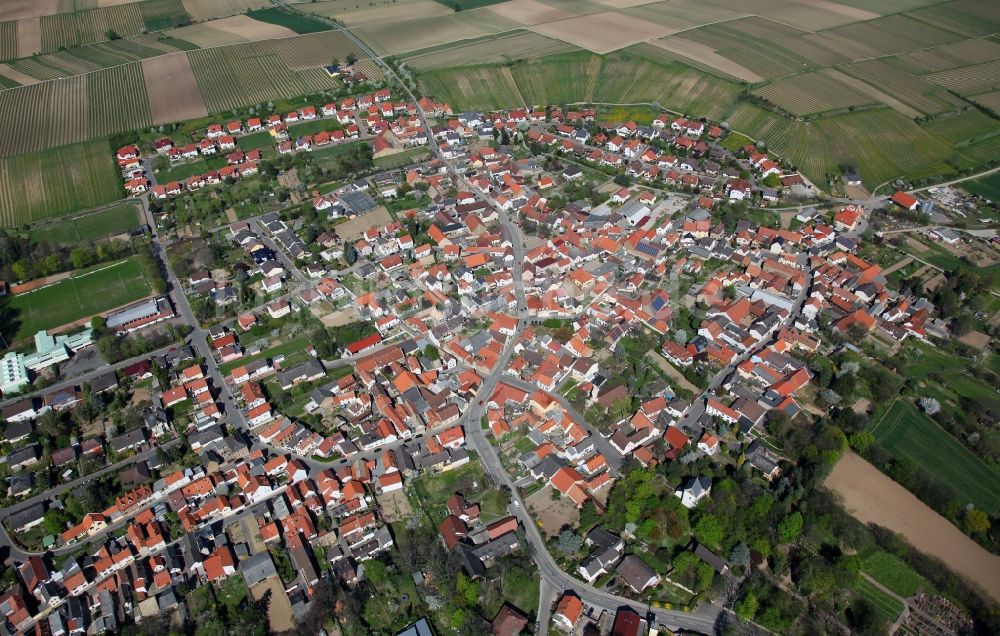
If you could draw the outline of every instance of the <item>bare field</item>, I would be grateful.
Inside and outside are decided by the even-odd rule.
[[[597,2],[615,9],[630,8],[642,5],[653,4],[660,1],[658,0],[594,0]]]
[[[150,106],[150,112],[154,124],[184,120],[207,116],[207,110],[188,57],[185,53],[178,53],[143,60],[141,64]]]
[[[22,85],[29,85],[38,83],[40,80],[25,74],[13,68],[6,64],[0,64],[0,75],[1,75],[17,82]]]
[[[541,34],[568,42],[596,53],[603,54],[637,43],[667,35],[677,30],[661,24],[653,23],[620,13],[605,12],[533,26],[531,30]]]
[[[287,27],[255,20],[245,15],[237,15],[210,21],[202,24],[187,26],[171,31],[170,35],[186,40],[203,48],[208,47],[239,43],[248,41],[296,36],[296,33]]]
[[[524,25],[535,25],[550,22],[571,19],[579,16],[579,13],[544,4],[537,0],[512,0],[498,4],[490,6],[489,10],[496,14]]]
[[[471,63],[478,64],[500,63],[517,59],[530,59],[578,50],[574,45],[530,31],[520,30],[505,33],[489,39],[455,44],[446,48],[439,48],[422,54],[418,51],[415,55],[403,57],[408,66],[417,70],[428,70],[466,65]]]
[[[476,9],[438,17],[423,18],[401,22],[373,25],[354,29],[354,33],[380,55],[389,55],[403,53],[520,28],[520,23],[502,17],[486,9]]]
[[[268,0],[182,0],[183,7],[193,20],[198,21],[242,13],[250,9],[260,8],[269,5]]]
[[[41,52],[42,48],[41,33],[41,26],[39,18],[28,18],[17,21],[17,43],[18,57],[27,57],[35,54]]]
[[[272,632],[281,632],[293,630],[295,626],[295,620],[290,601],[279,576],[272,576],[267,579],[251,587],[249,591],[255,600],[260,601],[270,591],[268,607],[267,611],[269,627]]]
[[[361,9],[345,11],[339,7],[317,8],[317,5],[325,5],[331,3],[318,3],[314,5],[303,5],[302,10],[328,17],[335,17],[351,27],[390,22],[397,22],[429,17],[449,15],[454,12],[444,5],[434,0],[422,0],[399,5],[367,7]]]
[[[677,54],[684,58],[695,60],[718,70],[726,75],[752,83],[764,80],[761,76],[747,68],[715,52],[711,47],[696,41],[676,36],[672,36],[667,38],[651,40],[648,44],[656,46]]]
[[[909,492],[859,456],[849,451],[837,464],[823,484],[840,496],[846,509],[861,522],[880,525],[902,535],[917,549],[940,559],[953,570],[979,585],[995,600],[1000,601],[1000,557],[989,553],[944,518],[925,505]]]
[[[58,13],[59,9],[59,0],[4,0],[0,6],[0,21],[17,20],[28,18],[36,18],[47,15],[52,15]]]

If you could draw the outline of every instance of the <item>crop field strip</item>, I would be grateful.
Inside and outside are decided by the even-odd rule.
[[[18,56],[17,25],[17,21],[4,21],[0,23],[0,61],[13,59]]]
[[[501,16],[487,9],[478,9],[437,17],[428,17],[392,23],[376,24],[354,29],[353,32],[379,55],[393,55],[426,48],[437,45],[522,28],[521,24]]]
[[[846,84],[824,74],[815,72],[780,78],[754,90],[754,94],[764,98],[782,109],[795,115],[807,115],[876,103],[871,97]]]
[[[94,71],[165,54],[197,48],[189,43],[178,39],[151,35],[144,35],[133,38],[116,40],[78,47],[64,51],[20,59],[9,64],[12,68],[43,81]]]
[[[198,21],[244,13],[248,10],[256,9],[270,5],[269,0],[182,0],[183,6],[193,21]]]
[[[477,41],[455,43],[426,52],[417,51],[403,56],[405,63],[414,70],[422,71],[466,65],[470,63],[480,64],[504,63],[518,60],[531,59],[579,50],[574,45],[529,31],[524,30],[511,32]]]
[[[1000,59],[1000,42],[987,38],[977,38],[908,53],[895,58],[896,62],[916,74],[922,74],[948,70],[964,66],[970,66]]]
[[[964,95],[969,95],[986,92],[1000,88],[1000,59],[981,64],[954,69],[926,75],[923,77],[928,81],[952,90]]]
[[[843,65],[837,68],[845,73],[886,91],[924,114],[937,113],[950,110],[963,105],[961,101],[950,95],[939,86],[934,85],[892,63],[881,59]]]
[[[150,108],[140,61],[103,70],[87,75],[87,94],[88,134],[92,137],[104,137],[120,131],[141,128],[152,124]]]
[[[322,67],[335,58],[344,59],[349,55],[360,57],[362,52],[345,36],[338,32],[325,32],[276,40],[270,40],[192,51],[187,54],[209,113],[218,112],[241,106],[294,96],[338,85],[339,79],[315,73],[301,74],[297,71]]]
[[[121,181],[107,140],[95,140],[57,148],[0,159],[0,226],[9,227],[49,218],[111,202],[122,197]]]
[[[951,2],[937,4],[912,10],[909,14],[915,18],[950,30],[968,37],[974,37],[986,35],[1000,31],[1000,13],[996,9],[996,4],[979,0],[959,0]]]

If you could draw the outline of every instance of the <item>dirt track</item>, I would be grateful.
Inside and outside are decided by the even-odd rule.
[[[851,514],[864,523],[873,523],[890,529],[902,535],[918,550],[939,558],[951,568],[982,588],[996,601],[1000,601],[1000,557],[991,554],[969,538],[947,520],[921,502],[907,490],[883,474],[858,455],[848,452],[837,464],[824,485],[840,495],[845,507]]]

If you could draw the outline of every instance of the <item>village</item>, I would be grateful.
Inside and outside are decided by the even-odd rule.
[[[165,138],[116,150],[126,190],[144,204],[143,216],[167,270],[168,291],[100,318],[90,329],[70,337],[39,332],[35,354],[9,353],[3,360],[3,416],[9,486],[0,534],[17,567],[0,607],[13,634],[117,633],[125,624],[180,623],[204,586],[261,601],[272,632],[293,630],[331,599],[321,588],[378,590],[403,535],[426,523],[435,549],[460,566],[461,584],[475,586],[534,559],[542,585],[528,606],[517,606],[509,592],[491,616],[480,615],[476,599],[443,618],[410,616],[416,599],[391,599],[410,631],[399,631],[391,616],[369,627],[380,633],[430,634],[428,622],[464,633],[594,633],[637,634],[654,629],[710,633],[724,611],[725,584],[750,571],[729,539],[707,529],[721,517],[712,500],[731,497],[735,475],[757,494],[787,487],[792,429],[808,427],[837,410],[866,407],[817,382],[819,359],[862,360],[872,351],[950,339],[952,327],[932,300],[901,286],[866,250],[873,216],[916,212],[922,201],[904,190],[888,197],[825,203],[805,177],[754,143],[726,149],[727,129],[707,120],[663,114],[647,125],[603,121],[596,108],[457,112],[428,98],[400,102],[386,89],[316,109],[210,124],[199,141]],[[347,143],[370,143],[375,158],[426,146],[432,158],[312,193],[294,213],[270,212],[185,238],[160,234],[149,203],[255,176],[267,160],[264,149],[240,146],[243,136],[267,131],[276,156]],[[189,335],[156,353],[35,389],[38,374],[90,348],[100,334],[134,338],[168,324],[186,324]],[[176,165],[205,156],[225,157],[224,167],[164,183],[157,181],[153,161]],[[429,606],[440,606],[444,583],[420,569],[394,572]],[[297,135],[295,124],[328,120],[334,129]],[[927,240],[948,244],[954,233],[932,227]],[[844,451],[815,441],[814,454]],[[791,214],[766,210],[801,203]]]

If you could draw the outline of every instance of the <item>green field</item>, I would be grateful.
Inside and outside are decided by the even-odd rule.
[[[139,226],[136,204],[127,203],[83,216],[65,219],[32,228],[29,237],[31,242],[49,241],[66,244],[74,244],[80,242],[89,242],[132,231]]]
[[[879,444],[897,458],[909,458],[930,475],[951,489],[963,504],[969,502],[992,514],[1000,507],[1000,473],[977,457],[906,399],[898,399],[871,430]]]
[[[893,623],[903,610],[903,605],[901,602],[879,589],[866,579],[860,578],[854,585],[854,591],[871,604],[875,610],[880,620],[886,623]]]
[[[18,325],[15,340],[31,338],[37,331],[62,326],[146,297],[152,292],[136,256],[121,261],[102,264],[74,273],[71,277],[35,291],[11,296],[7,306],[15,312]]]
[[[111,202],[124,196],[109,144],[106,140],[95,140],[7,158],[0,158],[0,226],[11,227],[61,215]]]
[[[256,354],[238,359],[220,366],[220,370],[224,375],[228,375],[233,369],[253,361],[261,359],[271,359],[275,357],[283,355],[290,359],[296,352],[305,355],[305,348],[309,343],[307,337],[299,337]]]
[[[488,495],[489,484],[478,460],[474,459],[467,464],[458,468],[436,474],[424,474],[411,482],[416,493],[420,499],[419,503],[432,518],[435,524],[441,521],[447,514],[445,503],[454,493],[461,492],[469,502],[477,502]]]
[[[903,597],[912,597],[921,589],[928,591],[932,589],[931,585],[908,565],[892,554],[882,551],[878,551],[864,558],[862,569],[882,585]]]
[[[324,22],[298,14],[291,13],[278,8],[266,8],[247,12],[248,16],[253,19],[282,26],[301,34],[311,33],[329,30],[331,27]]]
[[[428,154],[427,148],[418,147],[390,155],[374,159],[374,165],[379,168],[384,169],[393,169],[408,165],[419,161]]]
[[[297,123],[289,126],[288,130],[290,138],[294,139],[306,135],[313,135],[319,132],[340,130],[344,127],[340,123],[332,119],[317,119],[315,120]]]
[[[960,186],[969,192],[993,201],[1000,201],[1000,173],[994,173],[988,176],[965,182]]]

